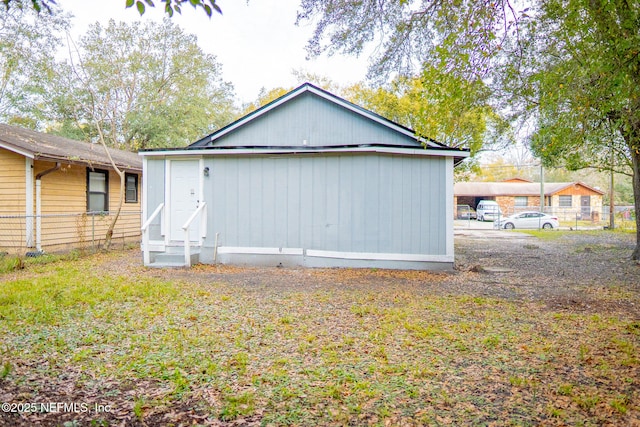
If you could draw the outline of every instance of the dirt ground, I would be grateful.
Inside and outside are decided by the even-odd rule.
[[[628,233],[593,232],[565,233],[557,238],[541,239],[523,233],[483,230],[457,233],[455,240],[455,272],[440,274],[416,271],[264,268],[220,265],[216,266],[198,266],[191,270],[177,269],[150,270],[149,274],[167,279],[182,278],[192,280],[219,281],[259,292],[267,290],[312,290],[317,286],[335,284],[342,287],[372,287],[405,284],[419,293],[480,296],[546,303],[550,309],[558,310],[622,312],[640,319],[640,263],[629,259],[635,244],[635,235]],[[140,268],[141,259],[132,256],[120,259],[117,268]]]
[[[479,235],[459,236],[456,240],[456,266],[459,271],[479,271],[479,280],[465,283],[466,292],[478,293],[508,299],[536,300],[547,304],[550,308],[584,311],[618,310],[633,313],[637,319],[640,315],[640,264],[629,259],[635,244],[633,234],[595,232],[591,233],[567,233],[556,239],[538,239],[525,234],[513,233],[513,238],[489,240]],[[612,293],[627,294],[628,298],[609,298]],[[504,269],[504,272],[492,272],[492,268]]]

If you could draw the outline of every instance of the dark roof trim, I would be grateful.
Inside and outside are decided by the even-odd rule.
[[[454,151],[462,153],[469,153],[470,149],[464,149],[449,147],[441,145],[434,147],[420,147],[412,145],[379,144],[371,143],[366,144],[348,144],[334,145],[312,146],[298,146],[294,147],[290,146],[200,146],[190,145],[186,147],[156,148],[143,149],[138,152],[141,153],[181,151],[211,150],[230,151],[242,149],[243,150],[287,150],[299,152],[302,151],[321,151],[329,149],[343,149],[374,147],[381,147],[418,150],[422,149],[427,150],[433,150]]]
[[[142,156],[159,156],[180,154],[185,155],[204,155],[208,154],[219,155],[298,155],[355,153],[373,153],[407,155],[415,155],[453,157],[455,166],[469,156],[469,150],[444,147],[425,148],[413,146],[402,146],[382,144],[363,144],[361,145],[322,146],[294,147],[267,147],[263,146],[253,147],[218,147],[214,146],[198,147],[191,146],[184,148],[150,149],[142,150],[138,153]]]

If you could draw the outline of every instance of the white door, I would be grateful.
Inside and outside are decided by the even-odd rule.
[[[199,160],[170,160],[170,179],[169,196],[170,240],[175,241],[184,241],[184,232],[182,227],[199,206],[200,200],[200,164]],[[190,241],[199,241],[199,227],[200,221],[197,219],[192,222],[190,229]]]

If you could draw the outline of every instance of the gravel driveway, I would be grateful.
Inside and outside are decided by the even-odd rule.
[[[640,294],[640,264],[629,259],[634,246],[635,234],[601,232],[580,233],[566,233],[550,239],[538,239],[522,232],[494,232],[503,235],[500,239],[477,233],[456,236],[456,263],[458,271],[477,271],[476,281],[470,281],[468,291],[508,298],[542,301],[555,308],[586,310],[609,305],[608,309],[618,309],[633,312],[640,316],[639,298]],[[628,298],[611,298],[611,293],[628,294]]]

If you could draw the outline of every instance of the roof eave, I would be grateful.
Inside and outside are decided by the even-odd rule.
[[[440,147],[426,148],[400,147],[369,145],[367,146],[341,147],[333,147],[329,148],[323,147],[313,148],[309,147],[303,148],[290,147],[268,148],[263,147],[255,148],[228,148],[206,147],[193,147],[185,149],[163,149],[143,150],[139,151],[139,155],[144,157],[171,156],[188,156],[221,155],[299,155],[323,154],[332,153],[336,154],[345,153],[380,153],[406,155],[426,155],[442,157],[450,157],[454,158],[455,165],[459,163],[470,155],[469,150],[464,150]]]
[[[80,158],[71,158],[67,156],[62,156],[46,153],[39,152],[20,147],[5,141],[0,141],[0,148],[2,148],[33,160],[38,160],[83,165],[91,167],[96,166],[104,168],[113,168],[110,162],[96,161]],[[129,171],[142,172],[142,165],[139,166],[115,161],[116,167]]]
[[[4,141],[0,141],[0,148],[2,148],[15,153],[31,159],[35,159],[35,154],[33,151],[25,149],[21,147],[18,147],[12,144],[8,143]]]
[[[100,161],[94,161],[80,158],[76,159],[67,157],[36,153],[33,158],[34,160],[38,160],[54,162],[59,162],[67,164],[82,165],[82,166],[102,168],[109,168],[113,169],[113,165],[111,163]],[[126,171],[131,171],[142,172],[142,166],[136,166],[119,162],[115,162],[115,166]]]

